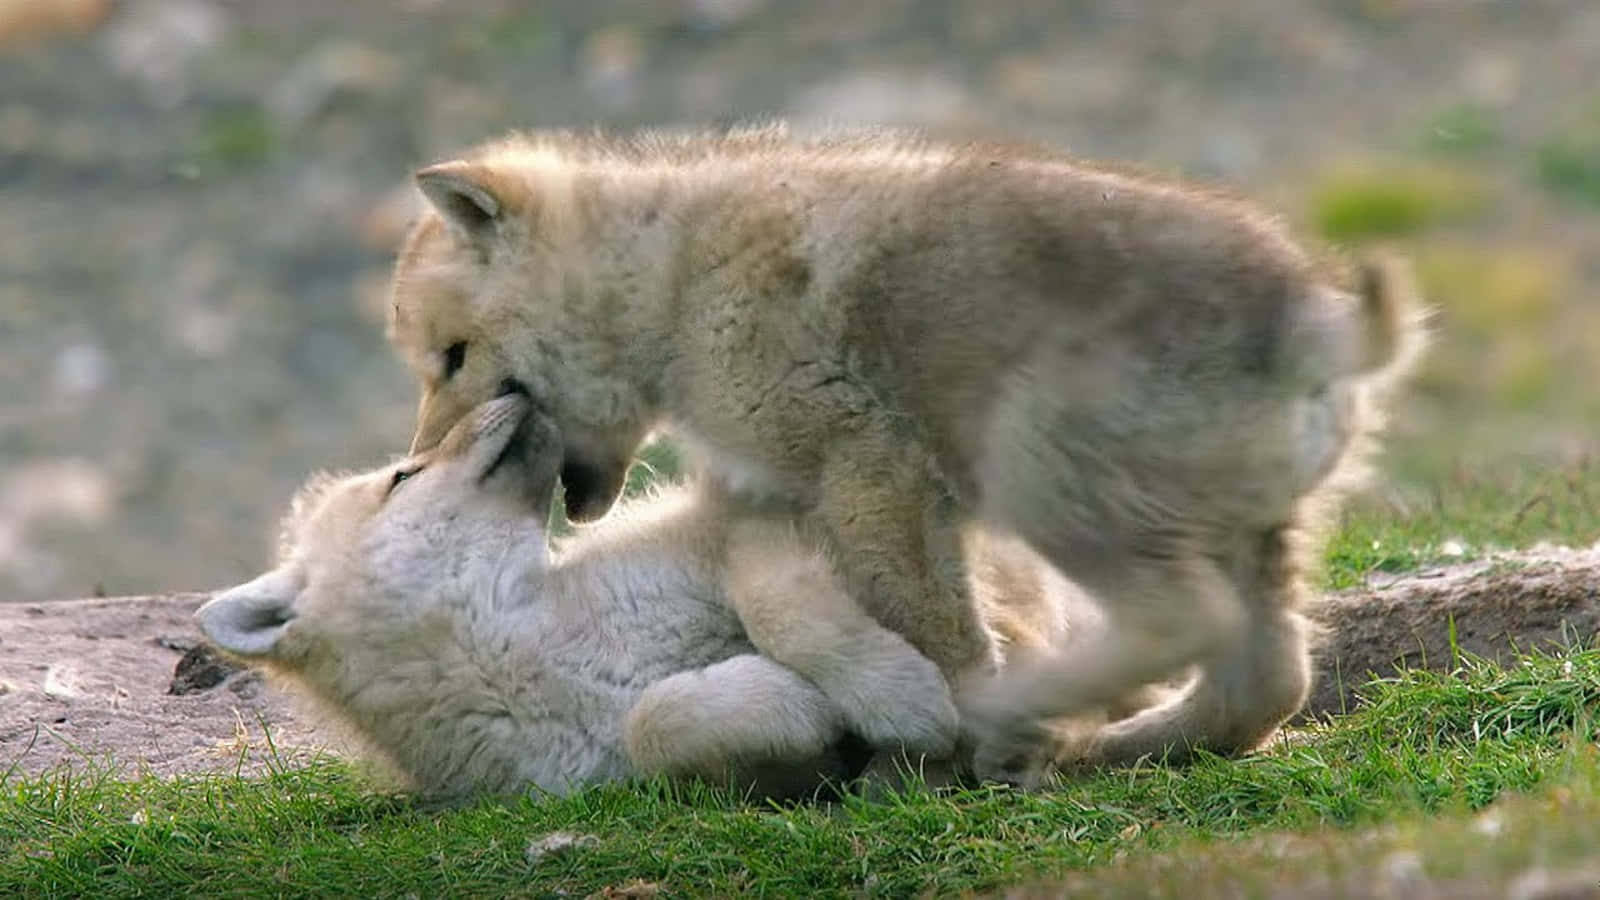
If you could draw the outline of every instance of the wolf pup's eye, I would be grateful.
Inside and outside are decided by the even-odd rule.
[[[393,475],[386,495],[392,493],[400,484],[414,475],[421,471],[422,467],[418,466],[413,468],[396,470]]]
[[[444,352],[444,377],[448,379],[461,369],[464,364],[467,347],[467,341],[457,341],[449,346]]]

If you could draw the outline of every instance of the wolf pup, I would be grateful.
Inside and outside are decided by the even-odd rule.
[[[1048,718],[1089,709],[1129,689],[1198,667],[1199,676],[1181,697],[1127,720],[1087,750],[1089,762],[1252,749],[1302,704],[1308,687],[1302,532],[1350,473],[1379,420],[1375,400],[1419,344],[1410,284],[1394,265],[1364,265],[1353,284],[1325,272],[1268,217],[1240,203],[1157,179],[1096,168],[1047,150],[980,144],[948,145],[885,133],[797,140],[777,126],[710,135],[610,137],[559,133],[512,136],[416,173],[430,208],[410,233],[396,267],[390,337],[423,385],[414,448],[432,447],[457,417],[513,378],[550,407],[568,444],[560,472],[577,518],[600,516],[617,496],[631,453],[650,429],[670,425],[704,466],[753,507],[780,511],[827,550],[851,596],[960,683],[979,775],[1032,782]],[[996,683],[985,679],[996,658],[963,572],[959,527],[975,520],[1016,535],[1096,598],[1109,620],[1104,640],[1036,660]]]
[[[635,501],[571,539],[552,558],[544,532],[562,451],[557,433],[526,397],[511,394],[487,403],[467,416],[433,449],[365,474],[315,478],[299,493],[285,522],[277,567],[215,597],[196,613],[202,632],[223,650],[284,676],[401,770],[426,794],[443,798],[537,787],[556,792],[642,772],[741,779],[770,794],[805,790],[850,771],[839,751],[852,719],[811,680],[759,653],[722,595],[723,563],[730,551],[760,557],[773,589],[835,595],[828,618],[809,630],[793,623],[781,631],[791,658],[807,660],[810,644],[843,659],[865,686],[829,685],[845,699],[877,693],[876,704],[890,704],[895,693],[946,690],[934,665],[845,600],[825,559],[797,542],[794,529],[727,530],[725,512],[690,487],[669,488],[652,499]]]

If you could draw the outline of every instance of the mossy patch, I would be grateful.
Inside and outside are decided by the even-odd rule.
[[[1408,167],[1396,169],[1349,169],[1333,172],[1311,191],[1312,220],[1319,231],[1330,240],[1347,243],[1377,238],[1390,238],[1414,234],[1442,224],[1468,219],[1485,208],[1490,190],[1481,179],[1457,169],[1426,167]]]
[[[1600,205],[1600,100],[1595,102],[1538,145],[1534,161],[1537,180],[1547,191]]]
[[[1467,103],[1448,107],[1434,116],[1427,125],[1421,141],[1422,149],[1433,154],[1455,157],[1479,157],[1499,146],[1503,140],[1501,127],[1491,111],[1479,105]]]

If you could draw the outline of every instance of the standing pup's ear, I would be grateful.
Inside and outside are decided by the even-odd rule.
[[[273,653],[288,624],[294,617],[293,604],[300,587],[300,579],[279,568],[216,595],[194,613],[202,633],[221,649],[245,657],[269,656]]]
[[[463,161],[452,161],[427,167],[415,173],[416,183],[428,201],[458,235],[473,243],[481,243],[493,235],[500,222],[504,209],[500,190],[495,186],[493,174],[483,166]]]

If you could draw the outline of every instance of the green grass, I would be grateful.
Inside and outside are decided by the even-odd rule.
[[[0,896],[581,896],[643,881],[675,896],[915,896],[932,889],[943,895],[1071,874],[1089,885],[1168,883],[1168,890],[1194,889],[1196,860],[1214,859],[1216,877],[1245,878],[1253,858],[1260,878],[1324,874],[1328,853],[1268,865],[1251,839],[1286,832],[1340,847],[1338,857],[1374,849],[1368,831],[1383,822],[1433,822],[1418,833],[1461,836],[1478,812],[1509,792],[1565,790],[1593,810],[1600,770],[1591,751],[1590,715],[1600,700],[1600,652],[1573,650],[1561,656],[1532,656],[1510,671],[1468,659],[1455,674],[1413,673],[1365,688],[1370,704],[1331,724],[1306,729],[1253,757],[1235,761],[1208,759],[1186,769],[1151,766],[1081,778],[1039,795],[985,788],[942,795],[914,790],[883,800],[782,808],[743,804],[722,790],[657,782],[603,787],[565,798],[523,797],[443,811],[419,808],[405,797],[383,792],[344,764],[330,761],[253,780],[230,777],[127,781],[65,772],[0,780]],[[594,838],[565,852],[530,861],[528,844],[558,830]],[[1483,861],[1458,848],[1436,862],[1442,872]],[[1580,816],[1570,827],[1594,837],[1599,819]],[[1528,863],[1528,853],[1503,854],[1506,873]],[[1186,874],[1171,881],[1179,850]]]
[[[1569,465],[1510,464],[1487,471],[1458,470],[1447,475],[1417,475],[1411,482],[1384,495],[1361,496],[1348,506],[1326,550],[1327,586],[1337,589],[1355,586],[1375,572],[1398,573],[1433,564],[1480,558],[1490,553],[1545,542],[1568,546],[1588,546],[1600,540],[1600,467],[1586,459]]]

